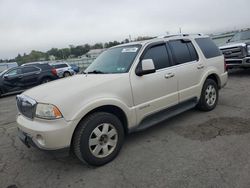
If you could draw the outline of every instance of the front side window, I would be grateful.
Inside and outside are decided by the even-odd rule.
[[[187,42],[186,40],[185,42],[181,40],[175,40],[173,41],[169,41],[169,44],[175,59],[175,63],[177,64],[181,64],[189,62],[196,61],[198,60],[198,56],[196,51],[191,41]]]
[[[159,45],[151,47],[145,54],[143,57],[143,59],[152,59],[154,63],[155,67],[156,70],[165,68],[170,66],[169,56],[168,55],[165,44],[163,45]]]
[[[21,69],[16,69],[12,70],[6,73],[10,76],[15,76],[21,74],[22,74],[22,73]]]
[[[141,45],[132,45],[128,46],[125,46],[112,48],[107,50],[97,57],[94,61],[85,71],[85,73],[93,74],[97,74],[99,73],[103,74],[116,73],[124,73],[128,72],[131,66],[141,47]]]

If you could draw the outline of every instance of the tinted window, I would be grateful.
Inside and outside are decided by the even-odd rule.
[[[183,42],[180,40],[176,40],[174,41],[170,41],[169,44],[174,56],[176,63],[176,64],[180,64],[193,61],[198,60],[198,56],[196,51],[191,41],[189,42]]]
[[[57,69],[58,68],[63,68],[68,67],[67,64],[57,64],[52,66]]]
[[[168,55],[165,45],[158,45],[160,46],[155,46],[151,48],[147,51],[143,57],[143,59],[151,59],[155,62],[154,63],[156,69],[160,69],[165,68],[170,66],[169,58]]]
[[[35,72],[39,71],[39,69],[35,67],[24,67],[22,70],[23,73],[28,73]]]
[[[14,76],[17,75],[22,74],[22,70],[20,69],[14,69],[9,71],[6,73],[10,76]]]
[[[196,61],[197,59],[197,62],[199,58],[198,57],[197,51],[196,50],[191,42],[187,43],[186,43],[188,47],[190,53],[191,59],[191,61]]]
[[[43,70],[50,70],[52,67],[48,64],[37,64],[36,66]]]
[[[222,55],[221,54],[220,50],[218,48],[214,42],[209,38],[199,38],[195,39],[195,40],[199,46],[203,53],[206,58],[212,58],[218,56]]]

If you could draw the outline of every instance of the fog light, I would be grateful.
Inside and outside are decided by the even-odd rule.
[[[36,138],[37,142],[41,145],[45,145],[45,141],[42,135],[38,134],[37,133]]]

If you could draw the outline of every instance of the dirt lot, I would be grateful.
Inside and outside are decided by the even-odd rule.
[[[192,188],[197,187],[221,187],[229,188],[231,187],[246,188],[250,187],[250,83],[250,70],[231,71],[228,85],[221,91],[219,104],[215,110],[207,113],[191,110],[145,131],[130,135],[126,140],[123,148],[119,156],[112,162],[102,167],[96,168],[90,167],[83,164],[73,157],[57,157],[44,153],[33,148],[29,149],[20,142],[16,135],[17,131],[15,120],[16,113],[15,100],[15,96],[4,97],[0,99],[0,187],[3,188],[9,187],[13,188],[18,187],[30,188],[41,187],[63,187],[67,188],[72,187],[172,187],[188,187]]]

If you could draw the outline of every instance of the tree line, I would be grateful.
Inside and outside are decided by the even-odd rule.
[[[75,46],[70,44],[68,48],[52,48],[49,50],[45,52],[37,51],[38,50],[33,50],[28,54],[24,53],[23,55],[19,54],[13,59],[5,60],[0,59],[0,63],[3,62],[16,62],[19,64],[38,61],[47,61],[52,59],[50,58],[54,58],[56,60],[61,60],[71,58],[76,58],[80,56],[84,55],[88,52],[93,49],[99,49],[108,48],[121,44],[128,43],[130,39],[125,39],[124,41],[120,42],[116,41],[112,41],[104,43],[97,43],[93,45],[87,44]],[[150,39],[153,37],[139,37],[134,40],[134,41],[138,41],[143,40]]]

